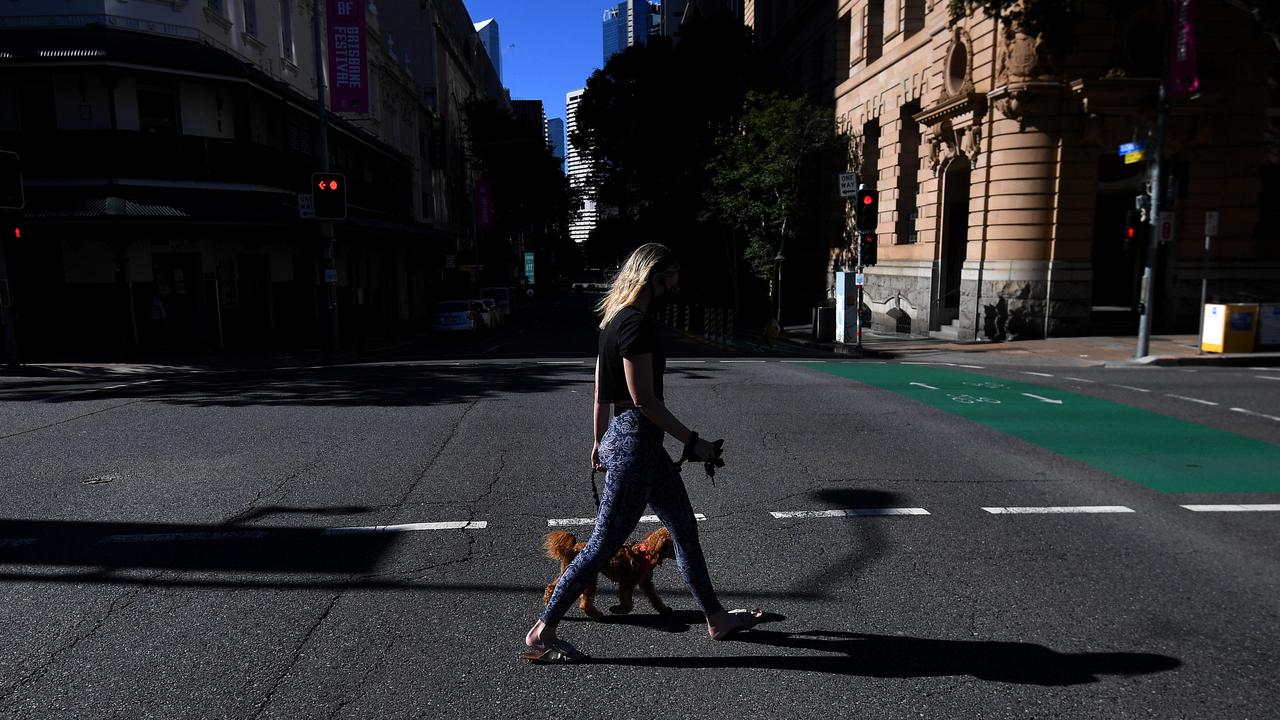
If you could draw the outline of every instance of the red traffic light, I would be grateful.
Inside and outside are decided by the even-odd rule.
[[[321,180],[318,184],[318,189],[325,191],[335,191],[339,189],[339,185],[338,180],[330,179],[328,180]]]
[[[871,205],[874,201],[873,197],[869,194],[863,195],[862,201],[864,205]]]
[[[1126,227],[1126,237],[1130,239],[1134,238],[1136,234],[1135,228],[1131,226]]]
[[[21,227],[15,226],[13,229],[13,235],[14,239],[21,239]]]

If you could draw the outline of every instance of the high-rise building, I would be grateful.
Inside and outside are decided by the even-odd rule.
[[[496,19],[490,18],[474,24],[475,29],[498,76],[501,83],[503,75],[501,57],[501,46],[499,28]]]
[[[582,191],[583,197],[583,206],[577,217],[570,224],[569,233],[572,239],[580,244],[587,240],[591,232],[596,226],[598,215],[595,199],[595,191],[589,159],[577,147],[570,143],[567,148],[567,172],[571,188]],[[578,106],[585,92],[585,88],[569,92],[566,96],[566,129],[571,134],[576,128],[576,115]]]
[[[662,11],[659,5],[642,0],[626,0],[605,10],[603,21],[603,57],[605,64],[614,55],[633,45],[646,45],[649,38],[661,34],[662,18]]]
[[[558,118],[552,118],[547,120],[548,139],[548,143],[551,148],[552,155],[561,161],[563,171],[565,162],[566,154],[565,121]]]
[[[513,100],[511,104],[513,113],[517,121],[525,130],[529,136],[536,138],[547,144],[547,121],[542,100]]]

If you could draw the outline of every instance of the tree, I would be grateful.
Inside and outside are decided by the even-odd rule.
[[[786,251],[788,243],[794,240],[799,218],[806,209],[801,192],[801,171],[804,163],[825,153],[846,154],[849,137],[838,130],[832,109],[814,107],[804,98],[786,98],[775,93],[765,94],[747,93],[740,126],[717,141],[719,155],[712,165],[710,187],[707,193],[708,215],[739,231],[746,239],[745,257],[755,276],[770,282],[777,273],[776,257]]]

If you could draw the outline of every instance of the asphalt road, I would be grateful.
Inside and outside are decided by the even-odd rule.
[[[686,479],[714,580],[726,606],[766,608],[776,620],[732,642],[710,642],[674,565],[660,567],[656,584],[675,616],[660,619],[639,601],[636,614],[594,624],[572,610],[560,633],[596,658],[582,666],[534,667],[516,658],[556,566],[540,552],[549,521],[592,516],[589,470],[592,330],[585,297],[552,298],[491,336],[411,346],[378,362],[340,366],[113,376],[0,378],[0,474],[7,500],[0,526],[0,718],[738,717],[1270,718],[1280,698],[1273,676],[1280,659],[1280,515],[1242,506],[1280,505],[1280,473],[1264,474],[1279,448],[1280,376],[1276,369],[965,367],[942,358],[926,365],[727,356],[673,337],[666,392],[677,415],[707,436],[725,437],[727,466],[713,484],[689,470]],[[1179,468],[1194,490],[1162,491],[1133,468],[1190,455],[1204,458]],[[1236,512],[1189,510],[1185,505],[1233,505]],[[1144,419],[1175,434],[1144,435]],[[971,387],[971,403],[945,397]],[[1058,447],[1054,426],[1075,439]],[[1248,492],[1229,483],[1248,475]]]

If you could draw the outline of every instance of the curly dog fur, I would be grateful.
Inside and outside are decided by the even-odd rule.
[[[633,591],[638,586],[644,593],[656,611],[665,615],[672,610],[663,603],[652,583],[653,572],[663,560],[675,558],[674,544],[667,529],[661,528],[650,533],[639,543],[630,543],[619,549],[599,573],[619,584],[619,604],[611,607],[610,612],[622,614],[629,613],[633,607]],[[545,541],[546,555],[561,562],[560,572],[555,581],[548,585],[544,594],[544,605],[549,601],[560,578],[570,563],[585,548],[586,542],[578,542],[573,534],[565,531],[550,531]],[[604,616],[593,604],[599,578],[594,576],[580,597],[579,604],[584,614],[599,622]]]

